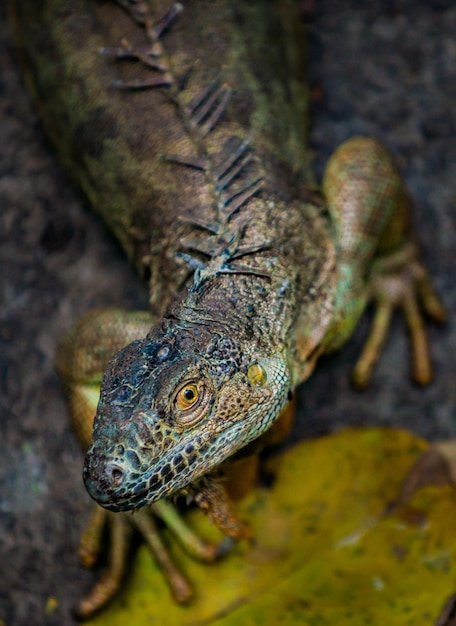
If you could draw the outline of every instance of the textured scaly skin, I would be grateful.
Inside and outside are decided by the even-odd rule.
[[[299,65],[304,58],[291,24],[297,21],[289,6],[267,4],[245,9],[245,3],[191,2],[161,39],[151,42],[163,71],[157,73],[133,63],[114,64],[111,58],[99,54],[99,48],[128,40],[126,46],[142,50],[149,45],[144,33],[124,11],[108,3],[78,2],[68,10],[53,1],[16,10],[25,38],[21,44],[41,113],[64,161],[143,271],[151,274],[151,310],[155,320],[173,303],[166,316],[156,327],[156,353],[164,342],[170,344],[169,358],[162,363],[166,368],[183,355],[190,355],[179,371],[165,372],[165,378],[178,387],[182,373],[208,377],[204,401],[228,425],[233,414],[231,431],[219,436],[220,425],[207,426],[214,432],[216,450],[205,444],[196,444],[196,452],[175,451],[172,455],[178,466],[191,459],[181,473],[187,484],[206,473],[210,455],[216,465],[266,430],[286,403],[291,387],[302,378],[295,365],[306,369],[306,352],[316,346],[325,330],[318,328],[321,303],[333,299],[335,252],[317,208],[298,200],[307,170],[307,153],[303,146],[306,89]],[[149,446],[153,436],[159,449],[167,438],[169,450],[191,420],[185,418],[168,437],[166,420],[159,418],[147,434],[138,412],[131,416],[124,453],[137,465],[136,449],[149,449],[148,455],[157,455]],[[204,127],[218,101],[199,124],[190,109],[203,93],[221,70],[219,101],[232,90],[226,110],[206,135]],[[125,81],[162,79],[170,85],[132,94],[109,86],[117,74]],[[137,344],[121,356],[121,369],[137,356],[140,360],[125,375],[138,377],[145,354]],[[252,386],[247,374],[249,366],[258,363],[267,370],[268,386]],[[194,251],[195,262],[207,265],[194,282],[193,271],[179,254]],[[298,301],[307,303],[306,326],[296,339]],[[203,161],[204,170],[171,162],[165,157],[176,154],[194,163]],[[153,4],[153,16],[162,16],[170,5],[158,2]],[[115,414],[103,418],[114,442]],[[172,492],[164,481],[156,497]],[[225,178],[249,158],[232,181]],[[231,168],[227,164],[236,150],[242,152]],[[96,466],[106,458],[98,445]],[[245,201],[230,215],[231,209],[246,193]],[[116,462],[120,444],[116,441],[112,449]],[[185,87],[179,91],[180,77],[186,77]],[[263,248],[244,257],[242,252]],[[247,413],[252,424],[245,430]],[[198,353],[204,361],[196,364]],[[230,270],[248,273],[223,273]],[[247,436],[239,436],[239,427]]]
[[[29,70],[28,80],[40,107],[42,118],[64,161],[150,285],[153,326],[146,338],[134,341],[111,359],[103,380],[91,446],[84,467],[85,486],[96,501],[113,512],[134,509],[184,490],[194,493],[202,505],[216,511],[221,500],[205,477],[271,428],[285,406],[294,387],[310,375],[320,354],[340,347],[347,340],[369,300],[376,301],[378,309],[367,345],[354,373],[359,386],[367,383],[385,337],[393,307],[403,307],[411,332],[414,355],[414,377],[423,384],[431,378],[427,348],[417,297],[436,320],[445,316],[408,233],[409,200],[388,152],[376,141],[360,138],[343,145],[330,162],[323,186],[327,211],[305,197],[309,161],[304,141],[306,86],[300,66],[302,37],[292,3],[191,0],[182,12],[179,4],[169,14],[167,2],[122,2],[126,11],[107,2],[48,0],[39,4],[24,0],[14,3],[21,50]],[[119,77],[116,88],[110,87],[113,75]]]

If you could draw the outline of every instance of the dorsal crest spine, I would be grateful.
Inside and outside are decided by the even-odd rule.
[[[170,98],[178,109],[184,128],[196,147],[198,156],[194,158],[178,154],[164,156],[165,160],[182,166],[194,168],[202,171],[212,192],[215,217],[214,222],[204,222],[197,218],[184,220],[209,234],[204,242],[187,237],[181,240],[182,247],[189,251],[177,254],[195,270],[192,291],[208,278],[222,273],[253,274],[264,277],[269,275],[267,271],[237,263],[233,265],[230,261],[271,247],[269,243],[249,247],[240,245],[248,222],[241,220],[241,225],[230,222],[233,215],[262,189],[264,180],[261,173],[252,174],[252,164],[257,160],[251,149],[252,133],[244,140],[232,136],[231,145],[218,155],[209,155],[205,139],[215,128],[221,119],[232,95],[231,87],[223,82],[221,74],[216,76],[189,102],[184,104],[182,94],[187,77],[183,80],[175,77],[161,41],[162,34],[169,28],[184,9],[182,4],[176,3],[158,20],[154,20],[147,3],[142,0],[116,0],[145,30],[149,42],[141,49],[133,48],[123,39],[119,48],[104,48],[101,52],[117,59],[133,59],[155,73],[149,80],[113,81],[114,87],[124,90],[138,90],[161,87],[167,87]],[[206,264],[191,255],[190,250],[209,258]]]

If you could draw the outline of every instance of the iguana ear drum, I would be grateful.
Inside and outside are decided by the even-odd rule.
[[[251,365],[250,364],[247,375],[249,380],[252,385],[256,387],[265,385],[267,381],[267,374],[265,369],[260,364],[256,363]]]

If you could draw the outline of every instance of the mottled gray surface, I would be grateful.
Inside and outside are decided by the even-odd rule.
[[[146,294],[115,244],[75,192],[54,159],[22,87],[11,52],[2,5],[0,9],[0,219],[1,254],[0,350],[2,447],[0,453],[0,617],[7,625],[73,624],[69,609],[93,578],[76,563],[75,551],[88,503],[80,480],[81,456],[66,420],[64,400],[51,362],[57,336],[86,310],[107,305],[146,306]],[[415,219],[426,261],[450,312],[456,312],[456,106],[456,9],[451,1],[389,1],[320,0],[309,24],[314,111],[312,139],[318,171],[331,150],[351,134],[377,135],[394,150],[416,202]],[[416,389],[408,379],[407,337],[397,319],[372,387],[360,394],[349,388],[349,371],[368,325],[364,322],[355,340],[339,355],[326,360],[300,393],[300,414],[296,430],[301,437],[348,424],[398,424],[428,437],[456,435],[456,336],[453,317],[445,328],[429,328],[437,380],[426,390]],[[55,595],[59,604],[54,614],[45,616],[46,600]]]

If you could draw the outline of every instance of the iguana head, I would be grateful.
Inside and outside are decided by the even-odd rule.
[[[84,481],[89,494],[101,505],[113,511],[129,510],[155,501],[185,488],[266,431],[279,414],[286,401],[290,384],[286,363],[282,355],[250,355],[220,325],[214,330],[202,324],[187,324],[165,321],[145,338],[128,345],[111,360],[105,375],[94,425],[93,442],[87,454],[84,469]]]

